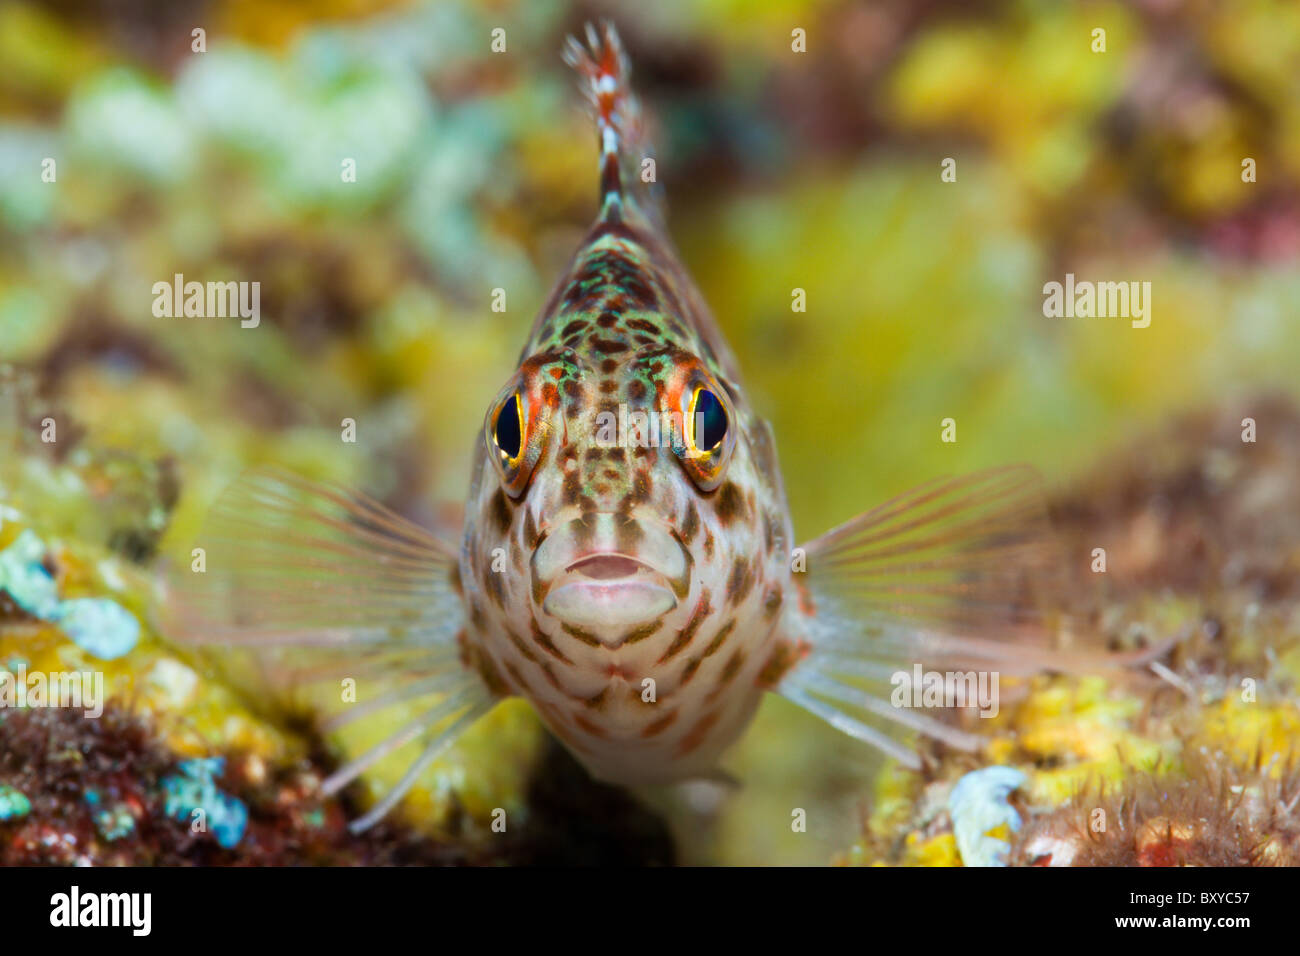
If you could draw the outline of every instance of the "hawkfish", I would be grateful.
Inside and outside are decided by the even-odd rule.
[[[921,765],[911,738],[920,733],[956,748],[977,749],[983,739],[940,712],[891,703],[891,691],[916,662],[949,662],[1021,672],[1060,664],[1028,614],[1028,571],[1051,551],[1040,481],[1030,468],[1014,466],[929,482],[797,547],[771,427],[755,413],[733,354],[668,238],[660,199],[639,174],[649,150],[624,51],[614,28],[605,24],[566,44],[563,57],[577,72],[598,132],[599,214],[534,321],[513,374],[486,404],[458,548],[358,492],[264,469],[245,474],[216,501],[203,529],[204,573],[182,567],[175,582],[178,634],[185,639],[244,650],[258,670],[282,685],[325,685],[326,730],[365,720],[389,732],[323,782],[333,794],[390,754],[410,750],[410,768],[353,827],[362,830],[392,810],[427,767],[477,721],[508,697],[526,698],[551,731],[597,779],[631,786],[712,777],[767,695],[776,694],[909,766]],[[339,683],[350,681],[356,698],[340,705]]]

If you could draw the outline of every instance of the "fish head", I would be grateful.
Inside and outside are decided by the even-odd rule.
[[[616,345],[617,327],[594,334],[586,349],[549,348],[527,358],[488,407],[483,430],[484,456],[491,465],[482,469],[471,556],[485,591],[509,618],[531,622],[544,634],[563,635],[611,650],[656,634],[675,634],[747,597],[763,576],[763,557],[775,551],[783,523],[781,507],[764,506],[762,490],[772,485],[761,464],[769,450],[765,424],[754,422],[757,438],[748,434],[751,418],[736,385],[725,378],[705,346],[697,350],[657,340],[639,347]],[[631,330],[650,324],[645,317],[631,320]]]

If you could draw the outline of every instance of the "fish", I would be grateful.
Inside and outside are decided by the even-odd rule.
[[[177,569],[172,632],[179,640],[227,648],[278,686],[326,686],[325,731],[364,721],[392,731],[325,779],[323,792],[336,793],[382,759],[409,749],[410,768],[352,827],[363,831],[392,810],[430,764],[503,700],[521,696],[594,778],[632,787],[718,777],[721,756],[742,736],[766,695],[777,694],[909,767],[921,767],[917,734],[969,751],[984,739],[945,716],[891,703],[890,690],[916,662],[959,664],[1017,673],[1069,666],[1069,655],[1051,646],[1033,598],[1033,569],[1056,560],[1040,477],[1019,464],[928,482],[797,546],[772,429],[752,406],[735,356],[668,237],[662,195],[639,174],[651,153],[626,54],[614,26],[604,22],[564,45],[563,58],[576,72],[598,134],[598,215],[533,322],[513,373],[485,406],[459,544],[448,542],[359,492],[264,468],[242,475],[215,503],[200,535],[205,567]],[[356,702],[338,703],[339,681],[356,683]],[[391,728],[396,710],[415,717]]]

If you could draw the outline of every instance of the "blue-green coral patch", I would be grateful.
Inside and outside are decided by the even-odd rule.
[[[165,812],[168,816],[189,823],[197,832],[208,831],[222,848],[229,849],[235,847],[243,837],[248,821],[248,810],[243,802],[220,791],[215,784],[215,778],[224,772],[225,758],[196,758],[179,764],[179,773],[163,778],[162,785],[166,797]]]
[[[106,598],[81,598],[60,601],[56,581],[44,564],[46,546],[34,532],[26,530],[7,548],[0,552],[0,590],[4,590],[22,610],[35,617],[56,624],[82,649],[102,660],[114,660],[128,654],[139,643],[140,622],[116,602]]]
[[[10,786],[0,784],[0,821],[14,820],[25,817],[31,810],[30,800],[20,791]]]

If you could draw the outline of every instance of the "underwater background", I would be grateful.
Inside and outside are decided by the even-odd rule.
[[[962,774],[993,763],[1018,768],[1017,827],[1001,823],[1013,862],[1294,862],[1300,855],[1292,755],[1300,726],[1300,84],[1300,6],[1282,0],[1053,2],[667,0],[651,3],[214,0],[0,3],[0,667],[104,672],[110,707],[96,722],[51,710],[0,710],[0,863],[961,863],[948,797]],[[672,236],[737,355],[758,411],[772,422],[800,542],[934,476],[1023,461],[1044,472],[1068,562],[1075,624],[1123,650],[1178,639],[1161,676],[1033,678],[1007,689],[984,755],[944,755],[923,775],[901,769],[774,696],[725,765],[742,786],[632,794],[590,782],[519,700],[497,710],[430,770],[396,817],[360,837],[343,826],[405,766],[382,766],[339,801],[313,795],[319,779],[367,740],[316,737],[303,714],[245,696],[210,660],[173,646],[156,614],[159,565],[186,560],[207,506],[246,467],[266,463],[364,490],[405,515],[454,537],[485,406],[512,370],[532,319],[596,211],[596,141],[560,49],[564,35],[601,16],[618,25],[653,132]],[[155,316],[153,284],[173,278],[261,282],[261,322]],[[1070,274],[1082,279],[1151,282],[1150,319],[1045,317],[1043,285]],[[1077,837],[1091,808],[1115,806],[1107,834]],[[209,833],[190,831],[193,808],[206,809]],[[342,419],[358,422],[356,444],[340,443]],[[807,810],[807,833],[791,829],[792,808]],[[943,419],[956,420],[957,442],[940,441]],[[492,832],[494,808],[519,824]]]

